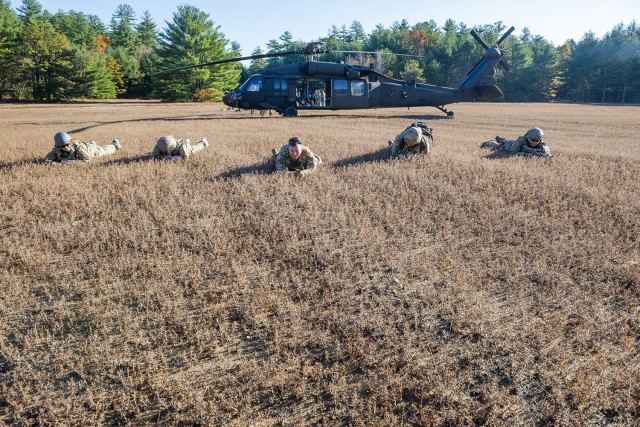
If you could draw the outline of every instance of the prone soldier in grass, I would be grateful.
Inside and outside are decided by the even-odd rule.
[[[433,140],[433,133],[432,129],[422,122],[414,122],[402,132],[396,136],[395,140],[387,142],[390,146],[392,158],[401,158],[414,156],[420,154],[429,154]]]
[[[191,145],[190,138],[178,139],[171,135],[165,135],[158,139],[153,150],[153,157],[159,159],[164,159],[179,158],[183,160],[188,160],[191,154],[193,154],[209,146],[207,139],[203,137],[197,144]]]
[[[315,154],[307,147],[302,144],[302,140],[298,137],[293,137],[278,151],[272,148],[272,163],[276,172],[281,173],[291,173],[297,175],[307,175],[316,169],[322,162],[321,158]]]
[[[544,134],[540,128],[535,127],[528,130],[526,134],[515,139],[509,139],[499,136],[492,140],[486,141],[481,144],[481,148],[489,148],[495,151],[501,151],[513,155],[531,157],[529,156],[546,157],[552,157],[551,151],[547,145],[543,140]]]
[[[79,161],[88,162],[91,158],[113,154],[117,151],[122,149],[122,146],[118,139],[114,139],[111,144],[103,146],[98,146],[93,140],[86,143],[71,137],[67,132],[59,132],[54,135],[54,147],[46,156],[44,160],[48,163],[66,163],[70,161]]]

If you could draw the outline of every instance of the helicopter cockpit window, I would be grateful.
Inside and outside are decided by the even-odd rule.
[[[262,90],[262,78],[260,77],[255,77],[250,80],[248,85],[247,86],[247,91],[252,92],[257,92]]]
[[[364,85],[364,81],[352,81],[351,84],[351,95],[354,96],[363,96],[365,92]]]
[[[334,84],[333,96],[346,96],[348,92],[347,91],[347,80],[340,79],[337,79],[333,81]]]

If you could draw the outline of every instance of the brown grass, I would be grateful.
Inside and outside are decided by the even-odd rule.
[[[0,123],[4,137],[0,178],[0,424],[15,425],[347,425],[637,425],[640,414],[640,196],[640,108],[541,104],[464,104],[453,106],[457,118],[449,120],[433,109],[308,113],[294,119],[221,111],[220,105],[122,102],[67,105],[0,105]],[[37,162],[51,147],[53,134],[61,129],[103,143],[120,137],[124,151],[83,165],[45,165]],[[297,134],[325,161],[317,173],[301,180],[262,173],[271,147],[278,147]],[[487,159],[479,143],[498,134],[514,138],[533,125],[544,128],[554,159]],[[436,144],[430,157],[404,161],[386,160],[386,142],[411,121],[426,120],[435,128]],[[156,162],[146,159],[157,137],[163,134],[208,138],[212,145],[188,162]]]

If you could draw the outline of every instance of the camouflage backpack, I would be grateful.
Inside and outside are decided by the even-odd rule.
[[[419,121],[417,122],[413,122],[407,129],[411,127],[415,127],[420,128],[423,134],[424,135],[428,137],[433,143],[434,139],[433,134],[433,129],[429,127],[426,123]]]

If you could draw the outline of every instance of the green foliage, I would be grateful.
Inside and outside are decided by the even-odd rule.
[[[87,93],[88,97],[98,99],[112,99],[116,98],[117,90],[116,86],[113,80],[113,75],[108,67],[106,57],[97,53],[93,53],[88,59],[86,70],[87,80]]]
[[[59,12],[53,15],[51,19],[51,23],[56,31],[65,35],[72,45],[79,48],[88,49],[93,47],[99,29],[94,26],[87,16],[82,13],[71,10],[67,13]]]
[[[423,71],[420,67],[418,61],[411,59],[405,62],[404,66],[404,70],[400,73],[400,77],[405,80],[411,82],[424,82]]]
[[[238,56],[237,50],[226,51],[227,40],[206,14],[193,6],[183,5],[178,7],[178,12],[174,13],[172,22],[167,23],[167,27],[160,35],[159,57],[163,68],[171,68],[198,64],[231,57]],[[224,93],[236,86],[240,75],[240,70],[236,64],[220,64],[213,66],[184,70],[161,77],[157,88],[158,94],[163,100],[182,101],[191,100],[196,92],[205,89],[211,91],[211,97],[217,100],[221,99]]]
[[[17,10],[18,12],[18,16],[22,22],[27,22],[31,20],[43,19],[43,9],[41,4],[36,0],[22,0],[22,4]]]
[[[65,99],[72,88],[72,80],[73,76],[72,59],[73,53],[70,49],[70,45],[66,36],[55,31],[52,25],[48,22],[43,20],[39,21],[32,19],[25,23],[20,36],[21,42],[19,50],[20,58],[20,74],[31,84],[27,95],[37,100],[58,100]]]
[[[13,83],[17,68],[17,55],[19,27],[20,23],[16,14],[12,11],[8,0],[0,0],[0,99],[2,99],[5,93],[13,93]]]
[[[152,48],[156,48],[158,45],[158,35],[156,25],[153,21],[149,12],[145,10],[142,17],[141,21],[135,27],[137,34],[139,45],[146,46]]]
[[[248,69],[249,76],[250,75],[254,74],[266,68],[267,66],[267,61],[263,58],[261,59],[256,59],[252,60]],[[261,55],[264,53],[260,47],[257,47],[251,54],[252,56]]]
[[[7,96],[23,99],[60,99],[71,95],[80,96],[111,96],[111,89],[88,89],[89,76],[97,82],[106,82],[104,68],[108,69],[117,94],[124,97],[159,97],[172,100],[217,99],[237,85],[239,79],[267,68],[305,61],[304,55],[254,60],[246,69],[239,63],[223,64],[151,77],[158,70],[240,56],[240,46],[229,42],[204,12],[190,5],[179,6],[172,22],[159,32],[147,10],[136,24],[136,12],[126,3],[117,6],[107,29],[97,16],[72,11],[49,14],[37,0],[23,0],[16,12],[12,11],[8,0],[0,0],[0,99]],[[511,68],[508,74],[496,68],[495,82],[505,93],[506,101],[545,101],[559,99],[587,102],[640,103],[640,30],[636,21],[628,25],[618,24],[600,40],[589,32],[579,41],[570,40],[557,47],[524,27],[520,37],[511,35],[499,46],[508,52],[505,61]],[[322,40],[324,47],[333,51],[367,51],[379,53],[330,53],[319,56],[316,60],[373,66],[375,70],[392,77],[457,88],[469,69],[483,56],[483,50],[470,35],[467,25],[449,19],[440,27],[433,21],[420,22],[412,26],[405,19],[388,27],[378,25],[367,35],[360,22],[354,21],[348,26],[332,26]],[[309,41],[296,40],[288,30],[278,38],[267,42],[267,52],[274,53],[303,49]],[[503,22],[473,27],[489,45],[494,44],[507,27]],[[105,55],[100,61],[86,62],[92,51]],[[409,60],[386,53],[417,55],[417,59]],[[253,51],[254,55],[262,53],[260,48]],[[70,65],[75,56],[76,67]]]
[[[120,4],[112,16],[109,35],[111,39],[113,47],[119,47],[125,49],[128,54],[133,54],[137,41],[137,35],[134,27],[135,13],[131,6],[127,4]]]

